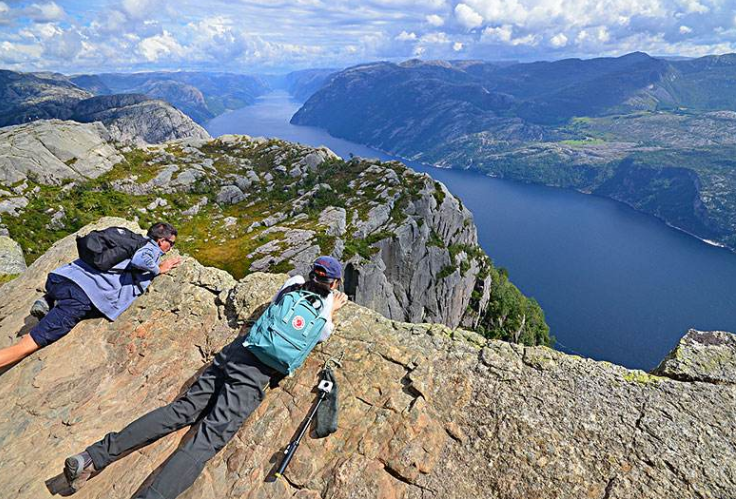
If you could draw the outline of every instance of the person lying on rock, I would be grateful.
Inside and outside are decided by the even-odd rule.
[[[336,290],[342,279],[342,267],[339,261],[329,256],[321,256],[314,262],[307,281],[301,276],[290,277],[275,296],[267,309],[254,324],[246,338],[238,337],[218,353],[211,364],[180,398],[139,418],[118,432],[112,432],[80,453],[65,459],[64,474],[72,490],[77,491],[90,477],[133,450],[152,443],[164,436],[199,421],[195,435],[174,452],[148,487],[138,493],[137,499],[174,499],[193,484],[207,462],[230,441],[247,418],[263,400],[265,390],[299,367],[316,344],[327,339],[333,330],[333,314],[347,303],[347,295]]]
[[[169,223],[160,222],[150,227],[147,233],[148,240],[142,240],[142,245],[130,259],[124,259],[108,271],[102,271],[79,259],[56,269],[49,274],[45,286],[46,294],[32,305],[31,314],[41,320],[28,333],[14,345],[0,350],[0,368],[16,363],[39,349],[49,345],[64,336],[83,319],[103,316],[113,321],[128,308],[137,297],[143,294],[154,277],[168,272],[180,264],[180,257],[171,258],[159,263],[162,256],[173,248],[178,231]]]

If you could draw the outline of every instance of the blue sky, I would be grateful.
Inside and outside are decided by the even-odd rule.
[[[199,69],[244,72],[280,72],[311,67],[343,67],[376,60],[433,59],[546,60],[574,57],[616,56],[639,50],[655,55],[697,56],[736,52],[736,0],[317,0],[198,0],[27,1],[0,0],[0,67],[15,70],[53,70],[67,73],[82,72]]]

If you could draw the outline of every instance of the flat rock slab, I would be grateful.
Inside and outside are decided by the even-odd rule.
[[[108,141],[110,137],[108,130],[100,123],[91,123],[83,124],[70,121],[52,120],[40,120],[32,123],[7,127],[0,130],[0,184],[10,185],[25,180],[30,175],[39,183],[57,185],[68,179],[95,178],[108,171],[122,158],[117,151]]]

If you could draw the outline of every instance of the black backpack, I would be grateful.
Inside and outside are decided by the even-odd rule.
[[[81,260],[96,269],[104,272],[108,271],[121,262],[132,257],[134,253],[148,242],[148,238],[123,227],[111,227],[101,230],[95,230],[82,237],[77,237],[76,241],[78,253]]]

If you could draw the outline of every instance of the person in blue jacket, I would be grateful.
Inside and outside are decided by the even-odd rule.
[[[152,225],[147,234],[148,242],[129,259],[124,260],[107,272],[95,269],[80,259],[56,269],[49,274],[46,283],[46,294],[32,305],[31,314],[41,319],[30,332],[12,346],[0,349],[0,368],[16,363],[39,349],[49,345],[64,336],[83,319],[103,316],[113,321],[128,308],[137,297],[143,294],[154,277],[168,272],[180,264],[180,257],[171,258],[159,263],[162,256],[173,248],[178,231],[169,223],[160,222]]]

